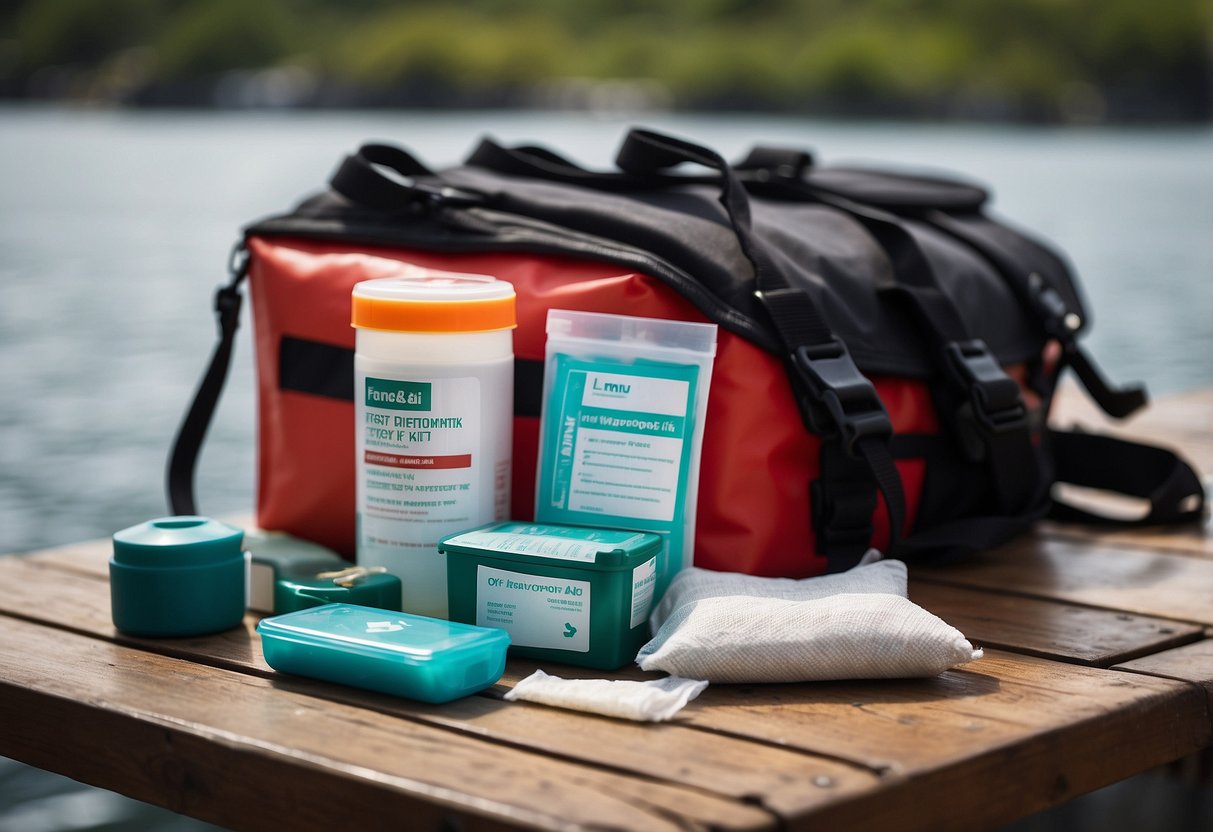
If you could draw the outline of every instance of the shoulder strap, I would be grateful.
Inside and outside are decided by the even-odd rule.
[[[1147,500],[1150,508],[1142,518],[1130,520],[1105,516],[1056,500],[1049,514],[1050,519],[1089,524],[1124,526],[1142,526],[1199,521],[1202,517],[1206,496],[1200,479],[1193,468],[1173,452],[1163,448],[1125,440],[1103,434],[1053,430],[1048,434],[1056,464],[1056,479],[1060,482],[1108,491]]]
[[[483,168],[508,175],[521,176],[606,191],[641,191],[653,188],[694,184],[720,185],[719,176],[674,174],[664,169],[648,169],[642,175],[628,170],[602,171],[585,168],[545,147],[534,145],[504,146],[488,136],[483,138],[465,161],[467,165]]]
[[[361,146],[357,152],[346,156],[330,178],[329,184],[334,191],[354,203],[383,212],[393,212],[413,209],[420,205],[440,203],[444,205],[479,204],[484,200],[483,195],[467,190],[419,181],[417,177],[435,178],[435,174],[409,153],[397,146],[371,143]]]
[[[227,376],[243,298],[238,288],[248,273],[249,256],[242,240],[233,250],[229,263],[230,281],[216,290],[214,306],[217,320],[219,337],[210,360],[172,445],[166,473],[166,486],[169,511],[176,515],[192,515],[197,513],[194,491],[195,472],[198,458]]]

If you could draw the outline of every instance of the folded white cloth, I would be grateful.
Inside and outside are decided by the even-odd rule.
[[[734,596],[805,601],[846,593],[884,593],[907,597],[907,571],[904,562],[896,560],[880,560],[867,565],[861,565],[844,572],[804,579],[770,578],[690,567],[677,573],[668,589],[650,616],[652,632],[658,632],[667,620],[678,608],[704,599]]]
[[[709,682],[673,677],[644,682],[621,680],[584,679],[565,679],[537,670],[531,675],[521,680],[505,696],[506,701],[523,700],[551,706],[640,721],[668,721],[689,702],[700,694]]]
[[[834,575],[800,580],[773,579],[689,569],[678,575],[652,617],[655,637],[641,649],[636,661],[642,669],[723,683],[781,682],[930,676],[982,656],[959,631],[906,599],[906,570],[901,561],[881,561]]]

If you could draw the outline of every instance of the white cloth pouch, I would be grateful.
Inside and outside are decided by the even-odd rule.
[[[932,676],[982,655],[958,630],[906,599],[906,568],[900,561],[882,561],[835,575],[801,580],[769,579],[692,569],[680,574],[651,618],[657,635],[641,649],[636,661],[643,670],[724,683],[787,682]]]

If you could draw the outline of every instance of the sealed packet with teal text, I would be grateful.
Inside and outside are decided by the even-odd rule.
[[[535,518],[540,522],[645,530],[662,534],[663,544],[657,567],[657,598],[679,570],[692,564],[701,445],[717,332],[717,325],[552,309],[548,314]]]

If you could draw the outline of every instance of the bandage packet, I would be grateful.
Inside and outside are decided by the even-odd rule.
[[[637,721],[660,722],[669,720],[707,687],[709,682],[675,677],[668,677],[646,681],[591,679],[566,679],[549,675],[538,668],[533,674],[519,681],[504,697],[508,701],[523,700],[551,706]]]

